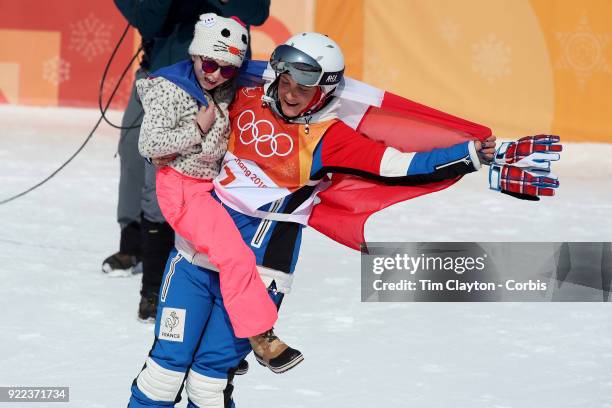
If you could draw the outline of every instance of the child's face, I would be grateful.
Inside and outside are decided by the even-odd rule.
[[[194,64],[194,69],[196,77],[202,88],[206,90],[211,90],[231,79],[232,78],[226,78],[221,75],[221,68],[230,66],[232,65],[219,60],[213,59],[205,59],[207,60],[216,62],[219,68],[212,72],[205,72],[203,68],[203,62],[202,57],[196,56],[191,56]]]

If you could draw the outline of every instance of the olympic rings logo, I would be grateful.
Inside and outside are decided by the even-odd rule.
[[[274,134],[275,130],[273,124],[269,121],[264,119],[255,121],[255,113],[251,110],[246,110],[240,114],[237,120],[237,127],[240,132],[240,140],[245,146],[254,143],[255,150],[259,156],[266,158],[271,157],[275,155],[283,157],[289,155],[293,149],[294,143],[290,136],[284,133]],[[281,139],[285,139],[288,141],[288,147],[282,147],[287,144],[278,144]]]

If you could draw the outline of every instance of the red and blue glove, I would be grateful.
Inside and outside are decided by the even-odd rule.
[[[491,189],[496,190],[520,199],[538,201],[540,196],[553,196],[555,193],[555,189],[559,187],[559,182],[556,176],[549,172],[528,171],[521,168],[508,165],[500,166],[492,163],[489,172],[489,182]]]
[[[559,187],[559,182],[556,176],[550,172],[551,162],[559,160],[563,145],[557,144],[561,139],[557,136],[549,135],[525,136],[515,142],[508,142],[502,143],[496,152],[493,161],[490,165],[489,176],[490,188],[520,199],[538,201],[541,196],[551,196],[555,195],[555,189]]]
[[[507,142],[501,143],[494,156],[493,163],[501,166],[506,165],[511,165],[515,167],[550,171],[551,165],[551,161],[556,161],[560,159],[560,153],[563,145],[557,144],[560,140],[560,136],[550,135],[537,135],[524,137],[514,142]]]

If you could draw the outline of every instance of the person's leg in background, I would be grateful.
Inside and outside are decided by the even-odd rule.
[[[142,276],[141,299],[139,304],[138,317],[141,321],[154,321],[156,317],[158,298],[164,268],[169,255],[174,246],[174,232],[170,226],[165,220],[158,205],[156,193],[156,168],[145,160],[144,183],[141,197],[142,219]]]
[[[119,143],[118,152],[120,159],[120,172],[118,197],[117,218],[121,231],[119,251],[103,260],[102,270],[110,276],[128,276],[132,274],[140,261],[142,253],[141,223],[141,196],[144,184],[144,160],[138,150],[138,141],[143,114],[143,109],[137,97],[135,85],[133,84],[130,98],[122,119]],[[145,76],[143,70],[138,70],[134,82]]]

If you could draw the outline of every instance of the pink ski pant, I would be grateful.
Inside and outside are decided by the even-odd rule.
[[[188,177],[167,166],[157,171],[156,184],[158,202],[164,216],[175,231],[194,245],[198,252],[207,253],[210,262],[219,269],[220,286],[224,304],[229,316],[236,337],[250,337],[265,332],[273,326],[277,319],[277,309],[269,296],[266,288],[258,273],[254,254],[246,244],[229,214],[211,195],[213,187],[212,181]]]

